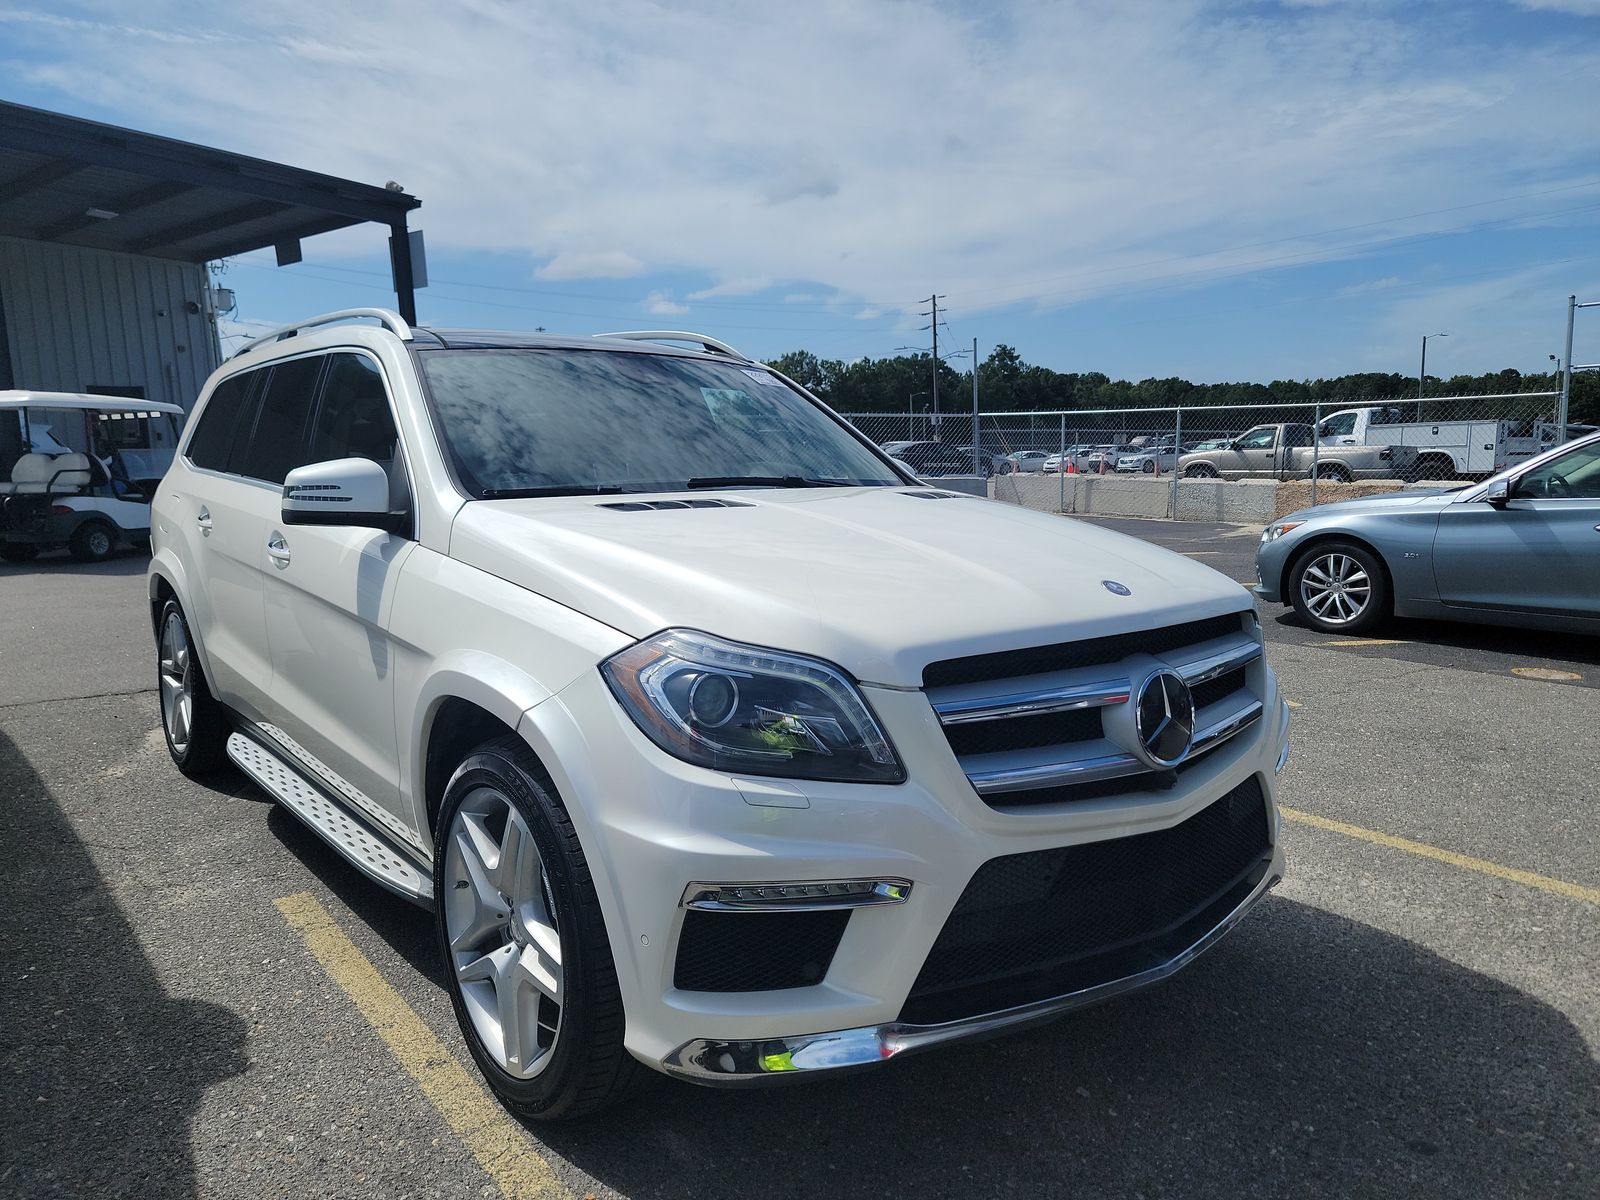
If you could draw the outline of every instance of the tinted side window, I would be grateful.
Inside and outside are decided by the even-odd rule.
[[[236,473],[280,485],[289,471],[307,461],[306,432],[318,379],[325,359],[319,355],[276,364],[267,382],[248,445],[242,455],[236,455],[231,467]]]
[[[1303,447],[1312,445],[1312,432],[1310,426],[1294,425],[1286,428],[1285,439],[1285,445],[1289,447]]]
[[[250,372],[232,376],[218,385],[201,413],[198,424],[188,444],[187,455],[196,467],[226,471],[229,452],[239,420],[253,381],[258,373]]]
[[[307,462],[320,462],[351,457],[368,458],[388,467],[395,457],[397,433],[378,364],[363,356],[352,354],[331,355]]]

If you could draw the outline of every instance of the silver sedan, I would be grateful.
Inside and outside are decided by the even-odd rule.
[[[1267,525],[1258,550],[1257,596],[1268,602],[1292,604],[1306,624],[1324,632],[1351,634],[1368,631],[1392,615],[1516,625],[1600,634],[1600,434],[1561,446],[1478,484],[1447,491],[1392,493],[1304,509]]]

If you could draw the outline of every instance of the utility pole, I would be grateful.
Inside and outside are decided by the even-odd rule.
[[[932,360],[933,378],[932,387],[933,423],[936,430],[940,424],[938,390],[938,367],[939,363],[938,346],[938,314],[937,301],[939,297],[935,294],[931,298]]]
[[[1438,333],[1430,335],[1423,335],[1421,346],[1421,364],[1419,368],[1418,387],[1418,399],[1420,403],[1424,398],[1424,386],[1426,366],[1426,345],[1429,338],[1443,337],[1450,336],[1446,333]],[[1420,418],[1420,406],[1419,408],[1419,420]]]
[[[1578,306],[1575,295],[1569,295],[1564,361],[1557,415],[1557,427],[1556,444],[1563,444],[1567,438],[1567,429],[1570,395],[1575,312]]]

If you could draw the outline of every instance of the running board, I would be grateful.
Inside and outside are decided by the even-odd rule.
[[[432,880],[384,838],[354,818],[331,797],[278,755],[244,734],[235,732],[226,741],[227,756],[253,781],[317,833],[354,866],[379,885],[425,908],[433,909]]]

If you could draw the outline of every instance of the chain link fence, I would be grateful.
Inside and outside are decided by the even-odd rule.
[[[1311,504],[1422,485],[1449,486],[1486,477],[1588,430],[1579,426],[1556,428],[1556,392],[1312,404],[982,413],[844,413],[857,428],[924,478],[979,476],[992,498],[1046,511],[1217,520],[1263,520]]]

